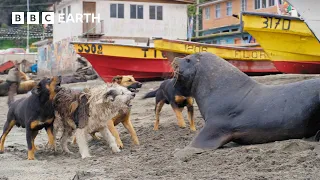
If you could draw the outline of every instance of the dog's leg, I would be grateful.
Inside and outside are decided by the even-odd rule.
[[[71,137],[72,133],[72,129],[69,127],[64,127],[63,133],[61,139],[61,144],[63,151],[67,153],[72,154],[72,153],[68,148],[68,138]]]
[[[107,127],[106,127],[101,130],[100,131],[100,132],[103,137],[108,143],[113,152],[120,152],[120,150],[116,142],[116,139],[115,138],[111,133]]]
[[[183,118],[182,112],[183,108],[179,108],[175,103],[171,103],[171,105],[176,115],[176,117],[178,121],[178,126],[181,128],[185,128],[186,126],[185,122]]]
[[[92,157],[90,154],[89,149],[87,142],[87,132],[85,128],[81,129],[77,129],[75,134],[77,141],[77,145],[78,143],[80,153],[83,159],[85,158]]]
[[[34,134],[31,129],[27,127],[26,130],[26,137],[28,149],[28,160],[35,160],[35,155],[34,157],[35,149],[32,147],[34,146],[33,142],[34,140],[33,136]]]
[[[193,98],[189,98],[191,97],[187,98],[187,103],[188,117],[190,124],[190,128],[192,131],[196,131],[196,129],[194,119],[194,111],[193,102]]]
[[[139,145],[139,141],[135,131],[131,122],[129,118],[129,114],[124,118],[126,118],[122,123],[124,126],[129,132],[135,145]]]
[[[8,134],[11,130],[15,124],[17,122],[14,120],[9,120],[8,122],[7,120],[4,126],[3,133],[1,136],[0,141],[0,153],[3,153],[4,151],[4,146],[5,140]]]
[[[163,106],[165,102],[163,101],[165,100],[162,100],[157,103],[156,104],[155,114],[156,116],[156,120],[154,125],[154,129],[152,130],[157,130],[159,129],[160,113]]]
[[[31,133],[32,139],[31,144],[32,142],[32,151],[34,152],[38,150],[38,149],[35,145],[34,143],[35,139],[38,134],[38,131],[32,131]]]
[[[55,151],[56,151],[56,148],[55,137],[53,133],[53,124],[52,124],[47,127],[45,127],[48,137],[48,145],[49,149],[51,149]]]
[[[115,138],[116,140],[116,142],[119,148],[123,148],[123,144],[121,140],[118,132],[114,125],[114,123],[112,119],[110,120],[108,120],[107,125],[107,126],[109,130]]]

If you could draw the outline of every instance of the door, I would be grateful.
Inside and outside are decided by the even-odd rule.
[[[87,13],[91,15],[89,16],[88,17],[88,23],[87,20],[87,16],[83,16],[83,33],[96,33],[96,18],[94,22],[92,22],[92,13],[95,17],[96,15],[96,2],[83,2],[83,13]],[[91,32],[88,32],[89,31]]]

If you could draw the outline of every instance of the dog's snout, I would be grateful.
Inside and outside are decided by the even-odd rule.
[[[132,96],[135,97],[137,95],[134,93],[132,93]]]

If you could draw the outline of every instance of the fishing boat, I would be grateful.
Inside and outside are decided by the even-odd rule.
[[[111,82],[113,77],[119,75],[133,75],[135,79],[140,81],[153,79],[164,78],[169,78],[172,74],[172,69],[168,60],[162,56],[161,52],[152,47],[147,46],[129,45],[109,43],[99,42],[71,42],[74,46],[76,53],[85,58],[90,62],[94,69],[105,82]]]
[[[320,19],[320,14],[319,9],[320,1],[318,0],[310,0],[306,1],[296,0],[287,0],[298,12],[301,16],[308,27],[318,40],[320,43],[320,27],[319,23]]]
[[[241,30],[249,33],[254,37],[271,59],[278,70],[284,73],[303,74],[320,74],[320,44],[314,34],[308,27],[304,21],[297,17],[286,16],[273,14],[250,12],[242,12],[240,16]]]
[[[184,56],[190,54],[201,52],[209,52],[214,54],[226,60],[235,66],[242,71],[246,73],[280,73],[275,67],[272,62],[262,48],[258,47],[258,44],[244,44],[240,47],[231,45],[219,45],[200,43],[188,41],[177,40],[173,40],[158,38],[154,38],[154,45],[156,49],[162,51],[167,58],[171,61],[176,57]]]

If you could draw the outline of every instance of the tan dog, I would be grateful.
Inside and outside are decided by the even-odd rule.
[[[119,114],[107,122],[108,129],[109,129],[112,134],[116,139],[116,142],[119,148],[123,148],[123,144],[121,140],[118,132],[116,128],[114,127],[117,126],[121,122],[124,126],[129,132],[135,145],[139,145],[139,141],[130,119],[130,111],[126,112],[128,113],[123,114]],[[113,83],[116,83],[124,87],[133,92],[137,92],[138,90],[137,89],[142,87],[142,83],[136,81],[132,75],[120,76],[118,75],[113,78]],[[94,134],[96,133],[91,133],[91,136],[95,139],[100,139]],[[74,140],[74,145],[75,143],[75,138]]]

